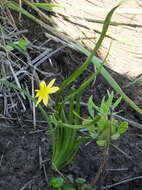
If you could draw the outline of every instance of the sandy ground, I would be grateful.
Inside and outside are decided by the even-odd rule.
[[[107,34],[113,38],[112,43],[110,54],[108,58],[108,63],[111,68],[119,73],[124,74],[130,77],[135,77],[142,74],[142,22],[141,24],[142,18],[142,0],[134,0],[136,1],[131,1],[125,4],[119,8],[113,16],[112,21],[132,24],[134,26],[110,26],[109,30]],[[117,0],[71,0],[73,1],[67,0],[62,0],[58,1],[53,1],[61,4],[66,8],[57,8],[57,10],[65,14],[76,16],[89,18],[94,19],[104,19],[106,14],[108,13],[108,9],[112,8],[112,7],[116,6],[119,1]],[[69,18],[69,20],[66,20],[59,16],[56,18],[54,18],[57,24],[62,28],[74,38],[83,44],[89,49],[93,48],[95,43],[99,36],[99,32],[100,32],[102,28],[102,24],[93,23],[82,20],[75,18]],[[100,51],[100,56],[105,58],[105,56],[110,44],[111,38],[107,37],[104,41],[102,47]],[[131,12],[133,8],[133,14]],[[127,13],[123,13],[127,11]]]

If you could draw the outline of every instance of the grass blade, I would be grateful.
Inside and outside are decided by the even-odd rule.
[[[103,67],[100,72],[102,75],[106,80],[112,87],[116,92],[120,94],[125,101],[136,111],[141,114],[142,114],[142,110],[126,95],[115,80],[113,78],[104,67]],[[80,44],[76,44],[73,43],[71,44],[75,47],[81,52],[87,56],[91,55],[90,54],[90,52],[82,46]],[[102,61],[98,58],[94,56],[92,59],[92,62],[98,69],[102,63]]]
[[[81,65],[79,69],[78,69],[66,80],[65,80],[60,88],[60,90],[57,96],[56,103],[57,103],[57,105],[60,100],[62,94],[65,88],[78,77],[80,76],[91,62],[94,55],[96,55],[96,53],[100,47],[102,43],[103,39],[104,39],[108,29],[109,25],[111,21],[112,16],[115,10],[119,7],[121,3],[119,4],[110,11],[106,17],[105,20],[102,31],[100,37],[97,42],[92,52],[92,53],[87,55],[88,57],[85,62]]]

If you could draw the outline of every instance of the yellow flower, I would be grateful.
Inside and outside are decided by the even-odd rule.
[[[43,100],[44,105],[47,105],[49,100],[49,94],[55,93],[55,92],[59,90],[59,87],[53,86],[53,85],[55,81],[55,79],[53,79],[53,81],[52,79],[48,85],[46,85],[45,81],[41,81],[39,86],[40,88],[39,90],[35,90],[36,94],[35,98],[36,97],[38,97],[38,99],[36,105],[36,106]]]

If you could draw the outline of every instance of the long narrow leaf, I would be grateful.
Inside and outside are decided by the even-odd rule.
[[[102,75],[106,80],[112,87],[115,91],[119,93],[126,102],[135,110],[139,113],[142,114],[142,110],[126,95],[115,80],[113,78],[104,67],[103,67],[100,72]],[[75,47],[81,52],[87,56],[91,55],[90,54],[90,52],[81,45],[80,44],[76,44],[72,43],[73,46]],[[94,57],[93,56],[92,61],[95,67],[96,66],[98,68],[101,66],[99,65],[103,62],[99,59],[100,58]]]
[[[33,5],[47,7],[52,7],[50,8],[57,7],[65,7],[62,5],[56,4],[42,3],[32,3]]]
[[[81,65],[79,69],[78,69],[64,82],[60,88],[60,90],[57,96],[56,102],[57,104],[60,100],[62,94],[65,88],[78,77],[80,76],[91,62],[94,55],[96,55],[96,53],[100,47],[102,43],[103,39],[104,39],[108,29],[109,25],[111,21],[111,18],[114,12],[122,3],[122,2],[119,4],[110,11],[106,17],[103,27],[100,37],[97,42],[92,52],[92,53],[87,55],[88,57],[85,62]]]

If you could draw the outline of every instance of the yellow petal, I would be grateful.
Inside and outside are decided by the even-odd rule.
[[[35,98],[36,97],[38,97],[40,93],[39,90],[37,90]]]
[[[44,97],[43,102],[45,106],[47,106],[49,98],[49,96],[45,96],[47,97]]]
[[[42,101],[42,97],[39,96],[38,100],[37,101],[36,106]]]
[[[46,84],[45,81],[41,81],[40,84],[40,89],[42,89],[46,88]]]
[[[39,93],[37,93],[35,97],[37,97],[35,98],[39,97]]]
[[[53,87],[51,88],[50,88],[48,93],[50,94],[54,93],[59,90],[59,87]]]
[[[45,81],[41,81],[39,85],[39,90],[35,90],[36,94],[35,97],[38,98],[36,105],[37,106],[42,100],[44,104],[45,105],[47,106],[50,96],[49,98],[49,94],[50,94],[54,93],[59,90],[59,87],[53,86],[53,85],[55,81],[55,79],[53,79],[48,83],[50,84],[46,85]]]
[[[55,81],[55,79],[52,79],[47,86],[49,88],[51,88],[53,85]]]

